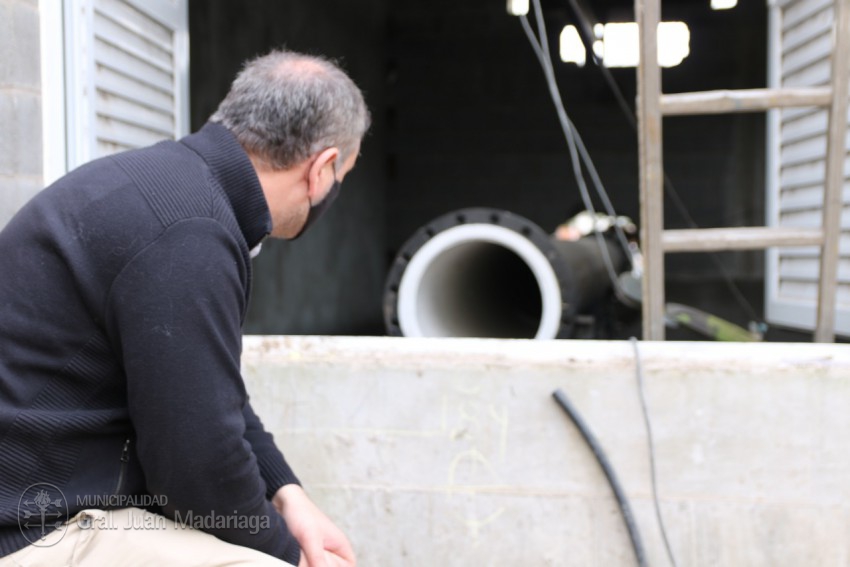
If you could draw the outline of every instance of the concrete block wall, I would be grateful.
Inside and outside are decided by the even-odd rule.
[[[39,13],[37,0],[0,0],[0,227],[4,226],[20,207],[42,188],[42,141]]]
[[[608,453],[635,511],[651,565],[667,565],[652,505],[647,442],[637,391],[634,353],[629,342],[430,340],[381,338],[247,337],[242,367],[253,403],[313,497],[352,538],[362,565],[398,566],[511,565],[627,566],[635,563],[624,526],[604,476],[577,431],[549,396],[561,387],[582,414]],[[679,565],[850,566],[850,411],[850,350],[840,345],[786,344],[641,343],[647,400],[654,428],[661,507]]]

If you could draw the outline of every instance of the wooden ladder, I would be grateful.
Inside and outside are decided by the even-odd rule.
[[[640,34],[640,61],[637,71],[637,100],[640,182],[641,233],[644,261],[643,284],[643,336],[645,340],[665,340],[665,304],[664,253],[759,249],[781,246],[817,245],[821,247],[816,326],[814,337],[815,342],[832,342],[834,338],[844,158],[848,103],[848,75],[850,71],[850,0],[835,0],[831,85],[826,87],[729,90],[662,95],[660,68],[657,57],[657,31],[660,20],[660,0],[635,0],[635,10]],[[663,197],[662,120],[664,116],[766,111],[771,108],[818,106],[829,108],[822,226],[818,228],[753,227],[665,230],[663,223]]]

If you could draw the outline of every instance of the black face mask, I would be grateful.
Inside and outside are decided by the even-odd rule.
[[[324,199],[316,205],[311,205],[307,218],[301,230],[289,240],[295,240],[304,234],[327,210],[331,206],[338,196],[341,186],[341,182],[335,179],[333,184]]]

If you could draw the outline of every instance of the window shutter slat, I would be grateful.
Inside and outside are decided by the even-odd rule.
[[[73,79],[68,82],[70,107],[74,113],[72,126],[69,130],[71,160],[68,167],[74,167],[86,161],[119,151],[146,146],[164,139],[174,139],[187,134],[188,86],[187,0],[76,0],[67,4],[66,22],[73,31],[67,39],[66,48],[74,52],[68,60]]]
[[[769,221],[774,226],[801,227],[820,227],[822,222],[828,112],[824,109],[808,108],[795,108],[772,111],[773,126],[770,140],[773,172],[768,174],[768,202],[773,203]],[[771,29],[771,60],[776,72],[772,74],[771,87],[798,87],[821,86],[830,84],[834,17],[833,0],[791,0],[771,8],[780,12]],[[814,327],[818,288],[820,251],[818,247],[777,248],[768,252],[766,280],[766,309],[768,322],[811,331]],[[844,167],[845,181],[841,222],[842,227],[838,279],[836,333],[850,336],[850,134],[844,144],[848,150]],[[850,116],[840,117],[850,123]]]

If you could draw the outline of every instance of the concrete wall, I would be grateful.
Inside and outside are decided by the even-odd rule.
[[[39,26],[38,0],[0,0],[0,228],[5,225],[20,207],[42,188],[42,139]]]
[[[315,500],[349,533],[363,565],[397,566],[524,565],[626,566],[635,564],[623,524],[602,473],[575,428],[549,397],[555,388],[564,389],[602,443],[634,507],[651,565],[667,565],[652,506],[647,444],[637,392],[632,346],[622,342],[547,342],[349,338],[248,337],[245,342],[244,373],[254,404]],[[649,343],[640,345],[648,403],[654,428],[661,505],[678,565],[850,566],[850,411],[850,350],[837,345],[783,344]]]

